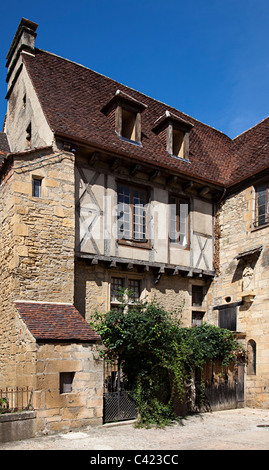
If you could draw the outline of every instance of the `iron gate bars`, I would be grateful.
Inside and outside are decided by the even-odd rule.
[[[132,395],[132,387],[127,376],[123,371],[119,360],[113,361],[113,362],[104,360],[104,375],[103,414],[103,419],[104,423],[134,419],[137,417],[136,405]]]
[[[31,409],[31,405],[33,390],[28,387],[16,387],[12,388],[10,387],[6,387],[0,390],[0,413],[5,413],[17,411],[27,410]]]

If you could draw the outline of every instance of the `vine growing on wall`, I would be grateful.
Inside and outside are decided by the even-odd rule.
[[[178,316],[182,309],[168,313],[156,300],[150,302],[133,301],[132,305],[127,305],[126,296],[122,295],[120,308],[113,309],[106,313],[95,312],[92,318],[91,325],[101,336],[105,348],[104,353],[106,361],[119,358],[129,379],[134,385],[134,396],[139,410],[139,424],[145,426],[156,425],[160,426],[168,423],[175,418],[173,407],[173,398],[175,394],[179,400],[183,400],[184,394],[184,385],[196,366],[202,368],[206,362],[221,359],[224,367],[233,362],[237,362],[239,357],[244,355],[244,351],[231,332],[206,323],[202,325],[188,328],[182,326]]]

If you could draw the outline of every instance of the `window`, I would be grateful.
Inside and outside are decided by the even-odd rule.
[[[120,302],[120,298],[124,284],[124,279],[122,278],[112,278],[111,281],[111,291],[110,295],[111,301],[110,300],[111,305],[111,309],[112,307],[116,307],[118,306]]]
[[[183,247],[187,247],[189,242],[189,229],[188,224],[189,206],[188,201],[183,199],[171,196],[169,201],[170,213],[170,231],[169,229],[170,242],[178,244]]]
[[[134,279],[122,278],[112,277],[111,280],[110,306],[112,308],[121,309],[121,297],[124,289],[128,289],[128,290],[132,291],[132,296],[125,299],[130,306],[133,301],[139,300],[141,293],[140,280]]]
[[[255,214],[254,227],[258,227],[263,225],[269,223],[269,207],[268,192],[269,186],[267,185],[262,185],[256,188],[256,201]]]
[[[118,224],[118,238],[122,240],[130,240],[134,242],[146,242],[146,213],[147,193],[145,190],[121,185],[118,185],[117,193],[118,195],[118,210],[117,214]]]
[[[172,150],[172,154],[175,156],[182,158],[184,158],[184,134],[183,132],[179,130],[173,129],[173,135]]]
[[[179,116],[175,115],[166,109],[165,113],[156,120],[152,129],[159,137],[161,141],[165,146],[168,153],[174,157],[183,159],[187,161],[189,160],[189,136],[190,132],[193,127],[192,123],[186,121]]]
[[[192,325],[194,326],[198,325],[202,325],[203,319],[205,312],[196,311],[192,311]]]
[[[137,140],[136,135],[136,117],[137,117],[136,113],[132,112],[129,111],[123,108],[122,109],[122,125],[121,136],[129,140],[135,141]]]
[[[128,289],[132,291],[133,298],[135,301],[139,300],[141,292],[140,287],[140,282],[139,280],[129,279],[128,282]]]
[[[194,285],[192,287],[192,306],[198,307],[202,306],[204,296],[203,287],[204,286]]]
[[[237,325],[237,308],[232,306],[232,307],[225,306],[224,308],[220,308],[219,311],[219,327],[227,329],[231,331],[236,331]]]
[[[41,191],[42,179],[37,177],[33,177],[32,184],[32,196],[40,198],[41,196]]]
[[[61,372],[60,375],[60,394],[67,393],[71,393],[72,391],[72,386],[75,373],[73,372]]]
[[[124,140],[137,145],[142,145],[141,140],[142,136],[141,127],[141,114],[148,106],[120,90],[117,90],[115,94],[107,104],[102,108],[102,112],[108,117],[111,123],[120,139]]]

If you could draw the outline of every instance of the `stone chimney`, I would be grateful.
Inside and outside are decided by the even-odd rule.
[[[36,31],[38,24],[26,19],[22,18],[19,25],[7,55],[6,60],[6,66],[8,70],[6,79],[8,86],[7,99],[10,94],[13,87],[20,73],[22,67],[21,52],[23,51],[31,55],[35,55],[35,45]]]

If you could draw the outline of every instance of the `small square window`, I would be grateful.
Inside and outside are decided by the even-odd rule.
[[[192,324],[193,326],[202,325],[205,312],[195,311],[193,311],[192,314]]]
[[[72,386],[75,373],[73,372],[63,372],[61,373],[60,374],[60,394],[67,393],[71,393],[72,391]]]
[[[41,193],[42,179],[40,178],[35,178],[34,176],[32,183],[32,193],[33,197],[37,197],[39,198],[41,197]]]

